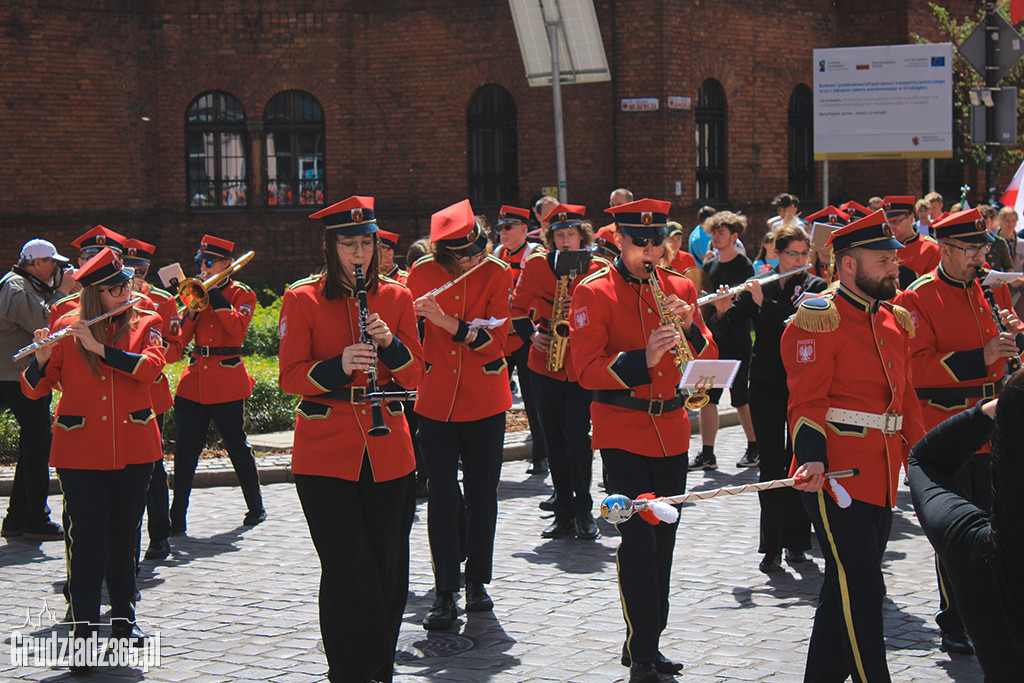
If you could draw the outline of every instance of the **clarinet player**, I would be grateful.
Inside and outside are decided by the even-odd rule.
[[[405,287],[378,277],[379,255],[373,197],[354,196],[311,215],[323,222],[325,267],[319,274],[292,284],[283,297],[280,321],[280,389],[303,397],[296,418],[292,465],[298,495],[321,565],[319,605],[321,630],[331,683],[391,682],[395,650],[408,591],[409,537],[415,506],[414,453],[400,398],[376,406],[360,401],[374,373],[382,386],[392,379],[404,388],[415,388],[424,373],[411,296]],[[370,436],[376,407],[380,406],[387,434]],[[364,271],[366,308],[360,311],[356,269]]]

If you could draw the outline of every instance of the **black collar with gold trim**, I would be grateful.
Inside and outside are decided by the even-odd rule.
[[[921,236],[920,232],[915,228],[912,236],[907,239],[904,243],[904,245],[908,245],[919,240]]]
[[[953,287],[966,290],[970,288],[976,280],[976,278],[966,281],[955,278],[944,270],[943,264],[940,263],[936,269],[936,273],[939,279],[945,283]]]
[[[613,264],[615,268],[628,284],[635,284],[639,285],[648,284],[648,280],[634,277],[627,269],[622,260],[621,255],[614,260]]]
[[[840,284],[836,290],[836,294],[841,297],[854,307],[864,312],[873,312],[877,310],[878,306],[878,301],[873,302],[855,293],[843,284]]]

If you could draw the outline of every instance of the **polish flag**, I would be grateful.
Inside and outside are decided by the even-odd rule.
[[[1021,191],[1024,180],[1024,162],[1022,162],[1009,184],[1004,194],[1001,199],[1001,203],[1005,206],[1012,206],[1018,214],[1018,221],[1017,230],[1021,230],[1021,216],[1024,216],[1024,192]],[[1020,0],[1021,4],[1024,5],[1024,0]]]
[[[1024,17],[1024,0],[1010,0],[1010,10],[1011,22],[1015,24],[1019,23]]]

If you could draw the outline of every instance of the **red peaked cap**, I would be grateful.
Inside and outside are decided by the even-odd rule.
[[[359,196],[352,196],[310,215],[308,218],[321,219],[324,229],[342,236],[354,236],[374,233],[379,230],[375,217],[373,197]]]
[[[551,231],[566,228],[578,226],[585,220],[586,206],[580,205],[558,204],[549,212],[545,218],[549,223],[549,227]]]
[[[380,229],[378,229],[377,233],[380,241],[387,246],[388,246],[393,250],[397,249],[398,242],[399,238],[398,234]]]
[[[202,239],[200,243],[196,258],[213,258],[218,259],[229,258],[234,249],[234,242],[207,234]]]
[[[903,248],[903,244],[894,238],[891,227],[886,220],[884,211],[880,209],[866,217],[855,221],[834,231],[825,246],[831,246],[835,254],[857,247],[875,250],[898,249]]]
[[[74,275],[75,279],[84,287],[103,285],[115,285],[126,281],[134,275],[134,270],[124,264],[117,254],[108,247],[104,247],[95,255],[90,258]]]
[[[528,224],[531,213],[528,209],[524,209],[507,205],[503,205],[500,209],[497,223],[495,227],[499,227],[508,224],[518,222]]]
[[[430,239],[432,243],[439,243],[451,250],[459,252],[459,256],[471,256],[481,253],[486,248],[487,236],[477,222],[471,205],[468,199],[452,205],[433,214],[431,218]]]
[[[626,235],[640,237],[654,237],[667,235],[667,229],[668,213],[671,203],[667,201],[646,198],[604,209],[613,215],[618,230]]]
[[[109,247],[114,250],[119,255],[122,251],[127,238],[120,234],[101,225],[97,225],[70,243],[77,248],[85,255],[90,255],[98,251],[104,247]]]
[[[811,223],[818,222],[822,223],[839,224],[847,224],[850,220],[850,215],[830,205],[806,217],[806,222]]]
[[[155,252],[155,246],[137,239],[129,239],[124,243],[123,260],[126,264],[134,267],[138,266],[149,265]]]

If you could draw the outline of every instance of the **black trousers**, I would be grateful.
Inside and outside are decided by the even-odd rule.
[[[497,491],[500,480],[505,426],[505,412],[490,417],[468,422],[442,422],[419,416],[418,436],[429,478],[428,503],[428,532],[436,591],[458,592],[460,585],[459,569],[463,555],[459,527],[460,512],[465,514],[466,581],[489,583],[492,577],[493,546],[497,515]],[[458,465],[461,458],[463,481],[461,489],[458,479]]]
[[[752,424],[759,449],[760,465],[760,481],[770,481],[787,477],[792,458],[792,448],[787,420],[788,389],[785,383],[751,381],[750,386],[749,406]],[[789,487],[759,492],[760,513],[760,533],[758,553],[780,553],[784,548],[796,551],[804,551],[810,549],[810,535],[811,525],[798,491]]]
[[[166,540],[170,534],[169,501],[169,493],[167,475],[162,458],[153,463],[153,472],[147,492],[146,501],[147,528],[150,542]],[[164,418],[164,413],[156,417],[159,428],[162,434]]]
[[[816,493],[801,492],[802,500],[814,526],[825,561],[825,571],[808,651],[804,681],[818,683],[838,683],[852,676],[854,683],[874,683],[891,681],[887,666],[883,629],[883,604],[885,589],[881,566],[883,554],[890,534],[892,519],[892,509],[854,500],[849,508],[841,509],[827,493],[820,491]]]
[[[128,465],[121,470],[81,470],[62,468],[57,469],[63,497],[68,582],[67,589],[75,637],[87,637],[94,632],[100,616],[101,589],[105,580],[111,608],[111,619],[135,620],[134,597],[136,590],[136,550],[148,483],[152,470],[152,463]]]
[[[589,433],[592,392],[581,387],[578,383],[558,380],[532,371],[531,378],[540,430],[548,456],[551,479],[556,496],[555,507],[556,519],[592,518],[593,501],[590,490],[592,478],[593,454]]]
[[[528,368],[529,344],[525,344],[506,358],[509,368],[509,376],[515,368],[519,381],[519,386],[528,420],[532,443],[532,462],[537,463],[548,457],[546,446],[540,430],[539,421],[532,385],[530,378],[534,373]]]
[[[651,525],[637,514],[617,526],[622,541],[616,553],[620,593],[627,630],[626,645],[632,660],[639,663],[653,663],[659,650],[660,635],[667,624],[672,560],[678,523]],[[645,492],[663,496],[677,495],[684,492],[687,473],[687,456],[686,452],[670,457],[648,457],[616,449],[602,449],[601,454],[605,468],[607,491],[622,494],[634,499]]]
[[[296,488],[321,565],[319,604],[320,627],[329,668],[328,679],[333,683],[364,683],[371,681],[392,682],[395,652],[408,592],[409,574],[409,537],[415,509],[415,475],[411,474],[387,482],[374,482],[369,462],[364,462],[358,482],[328,477],[295,474]]]
[[[966,499],[983,510],[991,511],[992,500],[990,452],[974,454],[957,473],[956,480]],[[941,559],[936,555],[935,561],[940,603],[935,619],[942,633],[957,635],[965,632],[954,592],[951,590],[949,573]]]
[[[252,451],[248,443],[243,424],[243,401],[239,400],[214,404],[203,404],[180,397],[174,397],[176,441],[173,502],[170,509],[170,517],[172,524],[184,526],[192,484],[199,457],[204,447],[210,420],[214,422],[226,447],[231,463],[238,478],[248,512],[257,513],[263,510],[259,478]]]
[[[12,530],[36,528],[49,521],[50,511],[46,503],[49,486],[49,473],[48,466],[51,443],[50,393],[39,399],[30,399],[25,396],[18,381],[2,381],[0,385],[0,400],[14,415],[19,425],[19,452],[5,524]]]

